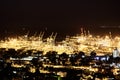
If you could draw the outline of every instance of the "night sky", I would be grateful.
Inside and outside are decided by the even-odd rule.
[[[54,1],[48,0],[50,1],[34,0],[1,0],[0,3],[0,34],[1,32],[0,36],[4,36],[17,35],[24,34],[29,31],[32,33],[44,31],[47,33],[45,34],[51,34],[51,32],[56,32],[60,35],[68,35],[75,34],[80,32],[80,28],[82,27],[86,29],[88,29],[93,33],[97,33],[101,34],[105,32],[106,33],[110,31],[113,31],[113,33],[120,33],[119,31],[120,25],[120,11],[119,2],[115,1],[117,0],[109,1],[111,0],[101,1],[103,0],[97,1],[99,0],[94,1],[88,0],[89,1],[81,0],[79,2],[71,1],[57,1],[59,0]]]

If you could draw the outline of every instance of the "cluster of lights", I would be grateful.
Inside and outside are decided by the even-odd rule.
[[[100,36],[94,36],[90,34],[87,34],[87,35],[83,33],[83,32],[82,30],[81,34],[76,36],[66,37],[66,39],[60,42],[55,41],[55,39],[56,35],[53,36],[53,35],[45,39],[42,38],[43,36],[44,35],[40,36],[35,37],[37,36],[28,37],[28,35],[23,36],[21,37],[13,38],[9,38],[3,41],[2,39],[0,42],[0,48],[7,48],[5,49],[13,48],[17,50],[20,49],[30,50],[30,49],[43,51],[45,53],[49,51],[55,51],[59,53],[57,54],[60,54],[64,52],[70,54],[75,52],[76,51],[82,51],[86,53],[89,53],[94,50],[98,53],[111,53],[115,47],[117,47],[119,51],[120,45],[120,38],[119,36],[113,37],[115,38],[111,37],[111,33],[110,35]]]

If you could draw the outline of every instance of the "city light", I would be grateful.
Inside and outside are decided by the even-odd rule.
[[[67,52],[65,53],[70,54],[74,52],[75,51],[82,51],[86,53],[87,54],[88,54],[92,51],[95,50],[95,52],[99,54],[100,53],[110,53],[115,49],[113,48],[117,47],[119,51],[120,45],[120,38],[119,36],[113,37],[110,36],[112,35],[98,36],[100,35],[96,36],[90,34],[84,35],[86,34],[82,33],[80,35],[68,37],[62,41],[61,42],[57,42],[55,39],[56,35],[54,37],[53,34],[49,37],[44,39],[41,36],[37,36],[37,37],[35,36],[29,37],[25,35],[26,36],[19,36],[16,38],[7,38],[7,39],[3,41],[2,39],[0,42],[0,48],[7,48],[5,49],[13,48],[17,50],[19,49],[30,50],[30,49],[35,50],[43,51],[44,53],[44,54],[49,51],[55,51],[59,53],[57,54],[60,54],[64,52]]]

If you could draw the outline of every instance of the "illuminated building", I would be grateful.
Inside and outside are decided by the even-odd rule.
[[[113,51],[113,58],[119,57],[120,54],[117,48],[116,47]]]

